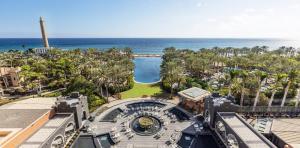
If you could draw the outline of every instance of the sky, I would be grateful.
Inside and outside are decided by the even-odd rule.
[[[90,38],[97,37],[101,38],[104,37],[120,38],[127,37],[158,37],[181,38],[283,38],[300,39],[300,0],[0,0],[0,38],[32,38],[40,37],[39,17],[43,16],[46,23],[46,28],[49,37],[61,38],[74,37]]]

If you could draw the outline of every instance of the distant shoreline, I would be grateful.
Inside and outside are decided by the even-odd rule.
[[[160,57],[163,55],[159,54],[135,54],[132,56],[137,57]]]

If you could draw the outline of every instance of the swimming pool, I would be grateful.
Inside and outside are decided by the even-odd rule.
[[[134,74],[134,78],[136,82],[145,83],[151,83],[158,82],[160,79],[160,65],[162,61],[163,60],[159,57],[136,57],[134,60],[135,67]]]

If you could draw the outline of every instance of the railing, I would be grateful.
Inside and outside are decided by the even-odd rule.
[[[240,107],[239,112],[244,113],[289,113],[300,114],[300,107],[284,106],[286,107],[275,106],[271,107],[265,106],[259,106],[255,107],[254,111],[252,106],[242,106],[244,107]]]

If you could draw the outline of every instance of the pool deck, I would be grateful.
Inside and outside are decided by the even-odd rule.
[[[118,132],[121,134],[121,139],[119,143],[115,145],[113,145],[113,147],[122,148],[126,148],[130,147],[139,148],[139,147],[148,148],[169,147],[166,143],[170,138],[172,134],[177,133],[176,131],[180,131],[186,130],[191,126],[194,121],[192,120],[185,121],[179,122],[181,121],[177,121],[174,123],[170,123],[166,125],[167,129],[164,133],[159,139],[155,139],[154,136],[141,136],[136,134],[133,138],[129,139],[127,137],[123,132],[119,132],[122,128],[121,123],[129,120],[126,118],[122,118],[118,120],[116,121],[118,122],[100,122],[102,118],[103,118],[111,111],[117,108],[123,109],[127,108],[126,105],[131,104],[137,102],[150,101],[146,99],[147,100],[136,100],[124,102],[115,105],[107,110],[106,111],[95,118],[94,122],[90,123],[90,127],[94,130],[92,130],[95,135],[100,135],[109,133],[113,127],[116,127]],[[162,111],[160,113],[163,117],[164,116],[162,110],[167,110],[176,106],[177,105],[170,102],[164,100],[164,101],[161,100],[163,104],[167,105],[161,108]],[[169,120],[168,118],[165,119]]]

